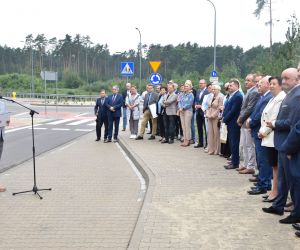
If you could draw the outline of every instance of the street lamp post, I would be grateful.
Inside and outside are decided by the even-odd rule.
[[[214,56],[213,69],[215,72],[216,68],[216,8],[214,4],[211,0],[206,0],[211,3],[214,9]]]
[[[139,47],[140,60],[139,65],[140,73],[139,71],[140,76],[138,77],[140,77],[139,82],[139,91],[141,91],[141,83],[142,67],[142,50],[141,46],[142,48],[141,37],[141,33],[139,29],[140,28],[136,28],[136,29],[139,33],[140,38]]]

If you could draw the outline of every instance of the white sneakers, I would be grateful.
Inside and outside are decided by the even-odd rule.
[[[129,138],[132,139],[136,139],[137,135],[133,134],[131,134]]]

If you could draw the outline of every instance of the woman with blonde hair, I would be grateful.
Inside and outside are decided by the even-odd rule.
[[[219,117],[220,111],[223,105],[223,96],[220,92],[221,89],[219,85],[214,84],[213,86],[212,84],[212,92],[213,96],[208,106],[208,108],[206,112],[206,116],[208,120],[208,149],[207,147],[208,154],[212,155],[214,154],[218,154],[220,149],[220,129],[218,123],[219,125]]]
[[[190,80],[186,80],[185,84],[184,85],[184,90],[183,95],[182,95],[178,104],[179,111],[183,132],[183,142],[180,146],[186,147],[190,145],[191,135],[191,123],[193,112],[194,94],[193,96],[192,89],[192,83]]]
[[[140,115],[139,105],[140,103],[140,96],[137,92],[137,90],[136,86],[132,85],[130,89],[130,95],[127,95],[125,102],[125,104],[127,107],[127,118],[129,121],[131,136],[130,134],[130,139],[134,139],[137,137],[138,131],[138,127]]]

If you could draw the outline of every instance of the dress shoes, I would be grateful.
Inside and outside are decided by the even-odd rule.
[[[112,142],[112,140],[111,139],[107,139],[103,142],[106,143]]]
[[[300,223],[300,217],[296,217],[289,215],[289,216],[283,219],[279,220],[280,223],[285,224],[291,224]]]
[[[251,177],[250,179],[249,177],[249,182],[258,182],[258,179],[255,177]]]
[[[169,141],[165,139],[161,141],[162,144],[170,142]]]
[[[248,193],[250,195],[256,195],[263,194],[267,193],[267,190],[262,188],[254,188],[256,189],[249,190]]]
[[[296,236],[300,238],[300,231],[296,231],[295,234]]]
[[[150,140],[154,140],[156,138],[154,137],[156,136],[152,135],[147,139]]]
[[[283,215],[284,212],[282,211],[278,211],[280,210],[273,208],[275,207],[270,206],[272,207],[266,208],[262,208],[263,212],[277,215]]]
[[[262,201],[264,202],[268,202],[271,203],[275,201],[277,197],[276,197],[272,199],[266,198]]]
[[[294,223],[293,225],[292,223],[293,228],[300,231],[300,224]]]
[[[169,140],[168,144],[174,144],[174,140],[170,139],[172,140]]]
[[[242,171],[246,169],[246,167],[242,166],[240,166],[240,167],[235,170],[238,171]]]
[[[143,140],[143,137],[138,135],[135,139],[136,140]]]
[[[239,174],[254,174],[255,172],[255,170],[253,169],[245,169],[241,171],[239,171]]]
[[[237,166],[232,165],[228,165],[223,167],[227,170],[235,169],[239,167]]]
[[[94,141],[100,141],[100,138],[98,138]]]
[[[193,147],[196,148],[200,148],[204,146],[201,144],[197,144]]]

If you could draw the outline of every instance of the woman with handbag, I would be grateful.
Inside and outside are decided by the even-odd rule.
[[[220,92],[221,89],[219,85],[214,84],[213,86],[212,84],[212,91],[213,95],[212,99],[209,104],[206,112],[206,116],[208,120],[208,146],[207,150],[208,154],[212,155],[216,155],[219,153],[220,147],[220,122],[219,117],[220,109],[223,105],[223,96]]]
[[[140,106],[140,96],[137,92],[137,90],[136,86],[132,85],[130,89],[130,91],[131,95],[127,95],[125,103],[128,109],[127,116],[128,121],[129,120],[130,130],[131,136],[130,134],[130,139],[135,139],[138,133],[138,127],[140,115],[139,104]]]

